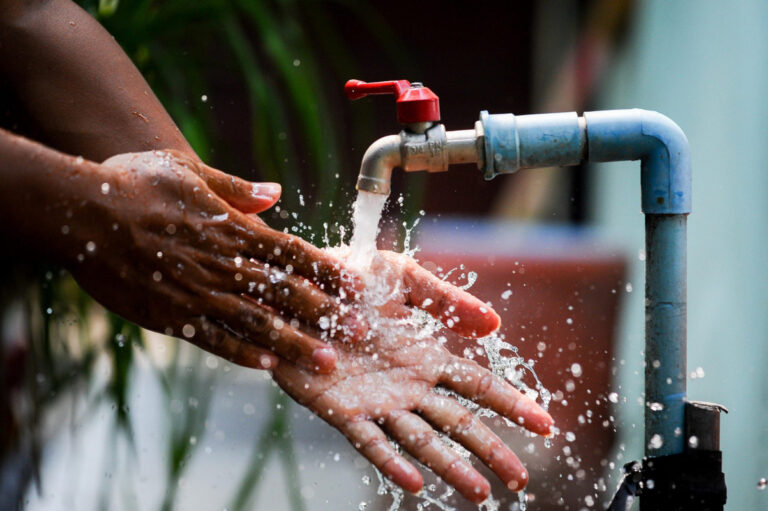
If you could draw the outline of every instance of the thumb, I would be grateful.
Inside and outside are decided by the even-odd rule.
[[[201,175],[213,192],[219,196],[233,207],[246,214],[263,212],[271,207],[279,200],[281,193],[281,185],[277,183],[265,182],[253,183],[240,178],[206,166],[205,170]]]

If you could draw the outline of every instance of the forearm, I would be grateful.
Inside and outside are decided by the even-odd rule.
[[[12,84],[27,111],[45,135],[47,143],[59,150],[101,162],[111,155],[162,148],[178,150],[193,155],[193,151],[137,69],[115,41],[91,16],[69,0],[34,1],[0,0],[0,74]]]
[[[56,151],[24,138],[0,129],[0,214],[4,218],[2,230],[7,243],[16,249],[32,252],[67,266],[77,260],[77,255],[86,251],[87,238],[95,238],[101,233],[89,232],[88,222],[84,220],[92,206],[89,197],[98,186],[101,171],[98,165],[82,158],[76,158]]]

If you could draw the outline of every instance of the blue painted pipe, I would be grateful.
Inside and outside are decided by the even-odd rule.
[[[656,112],[635,109],[584,113],[583,117],[570,113],[515,116],[510,114],[492,115],[482,111],[481,120],[485,156],[483,164],[485,179],[527,168],[574,165],[584,162],[641,160],[642,209],[646,216],[646,315],[645,426],[646,456],[651,457],[682,453],[684,445],[684,407],[686,391],[686,218],[691,210],[691,172],[689,144],[682,130],[670,119]]]

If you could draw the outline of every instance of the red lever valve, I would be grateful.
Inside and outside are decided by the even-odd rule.
[[[345,92],[348,98],[353,100],[362,98],[370,94],[392,94],[396,96],[398,123],[405,124],[428,122],[436,122],[440,120],[439,99],[429,88],[424,87],[419,83],[411,83],[405,80],[400,80],[369,83],[353,79],[345,83]]]

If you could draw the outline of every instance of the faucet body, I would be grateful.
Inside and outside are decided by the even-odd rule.
[[[374,142],[366,151],[363,157],[361,168],[357,183],[357,189],[370,192],[388,195],[390,191],[391,173],[396,166],[408,172],[413,171],[441,172],[449,169],[449,165],[463,163],[476,163],[483,149],[478,145],[483,141],[476,130],[480,128],[479,122],[475,130],[446,131],[442,124],[427,123],[426,125],[410,126],[396,135],[385,136]]]
[[[486,179],[523,169],[553,166],[570,166],[585,162],[641,160],[642,209],[646,216],[646,306],[645,443],[647,457],[683,453],[685,441],[683,436],[686,393],[686,218],[691,209],[691,172],[688,142],[682,130],[670,119],[656,112],[633,109],[585,113],[581,118],[575,112],[518,116],[482,112],[474,130],[445,131],[441,124],[434,124],[422,134],[405,131],[377,140],[365,153],[358,182],[358,190],[388,194],[392,169],[398,166],[407,171],[444,171],[453,163],[477,162]]]

